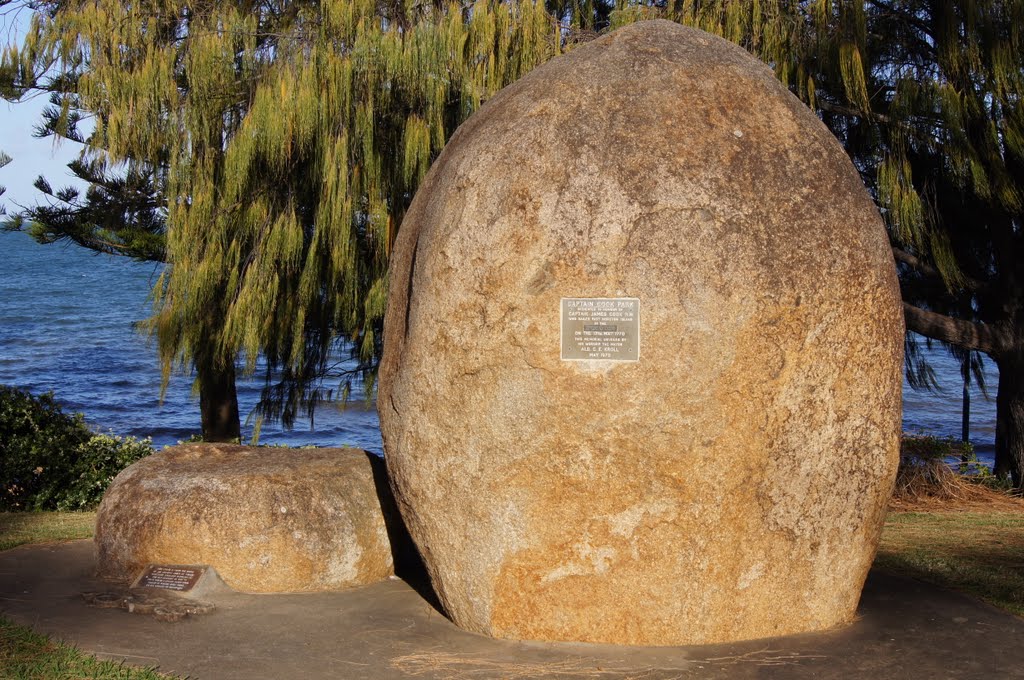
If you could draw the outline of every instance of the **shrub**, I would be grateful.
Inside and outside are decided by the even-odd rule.
[[[0,385],[0,511],[31,510],[76,510],[89,508],[97,504],[110,481],[124,467],[153,451],[149,441],[94,434],[86,425],[81,414],[66,415],[50,393],[36,397],[25,391]]]
[[[74,451],[92,436],[81,415],[66,415],[50,393],[35,397],[24,391],[0,385],[0,481],[3,487],[0,497],[0,510],[42,509],[51,505],[50,500],[61,486],[66,485]]]
[[[55,509],[63,511],[89,510],[98,504],[107,488],[119,472],[141,458],[154,453],[150,438],[140,440],[133,437],[120,437],[112,435],[96,434],[76,449],[76,457],[74,471],[78,475],[54,497]]]

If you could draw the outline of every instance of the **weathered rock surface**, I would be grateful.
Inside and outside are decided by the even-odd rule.
[[[100,575],[120,579],[133,578],[147,563],[212,565],[223,580],[235,590],[258,593],[334,590],[377,581],[394,573],[389,527],[400,533],[400,522],[384,481],[383,461],[358,449],[307,449],[263,448],[221,444],[188,444],[166,449],[139,461],[119,473],[107,491],[98,511],[95,540]],[[378,498],[378,487],[385,491],[384,502]]]
[[[626,27],[551,62],[495,96],[457,132],[432,169],[405,219],[393,255],[379,404],[388,467],[400,507],[448,615],[464,628],[498,637],[662,645],[716,642],[825,629],[851,620],[876,546],[898,457],[903,323],[894,265],[880,217],[844,151],[812,113],[780,85],[769,70],[738,47],[698,31],[661,21]],[[560,299],[639,298],[640,350],[637,362],[563,361],[560,357]]]

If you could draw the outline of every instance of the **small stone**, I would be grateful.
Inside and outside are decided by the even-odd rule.
[[[183,602],[179,605],[190,615],[200,615],[210,613],[216,608],[214,604],[206,602],[188,600]]]
[[[188,616],[189,612],[185,609],[179,606],[159,606],[154,608],[152,614],[157,621],[164,622],[174,622],[179,621]]]
[[[158,605],[149,600],[133,597],[128,599],[126,608],[129,613],[147,615],[153,614]]]
[[[148,564],[199,564],[212,566],[227,585],[244,592],[293,592],[335,590],[385,579],[394,572],[388,523],[400,522],[383,478],[383,463],[378,457],[356,449],[304,449],[264,448],[219,444],[188,444],[166,449],[139,461],[118,474],[105,495],[97,514],[96,542],[100,576],[130,580]],[[384,509],[378,491],[385,493]]]
[[[124,593],[108,592],[95,593],[89,592],[81,594],[88,605],[99,608],[124,608],[126,601],[126,597]]]

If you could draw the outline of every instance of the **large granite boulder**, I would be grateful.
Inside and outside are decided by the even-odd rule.
[[[381,580],[395,573],[389,528],[398,547],[403,530],[388,489],[382,460],[359,449],[307,449],[261,448],[222,444],[188,444],[166,449],[143,459],[122,471],[108,489],[98,511],[95,539],[100,575],[124,580],[134,577],[148,563],[210,565],[235,590],[257,593],[335,590]]]
[[[497,95],[459,129],[430,171],[403,223],[393,255],[379,402],[386,461],[399,505],[445,609],[459,626],[497,637],[661,645],[716,642],[825,629],[852,620],[879,535],[898,459],[903,323],[895,269],[881,219],[851,163],[829,131],[754,58],[721,38],[658,20],[624,28],[544,65]]]

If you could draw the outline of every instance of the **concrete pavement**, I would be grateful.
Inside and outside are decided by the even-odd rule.
[[[16,621],[73,643],[88,652],[203,680],[302,678],[398,678],[593,678],[597,679],[740,678],[900,679],[935,678],[973,679],[1024,678],[1024,621],[966,596],[876,569],[869,577],[855,624],[826,633],[714,646],[638,648],[585,644],[514,642],[494,640],[459,630],[404,581],[395,579],[343,592],[322,594],[254,595],[226,592],[212,598],[218,608],[209,614],[169,623],[115,609],[87,607],[80,594],[112,587],[93,578],[93,554],[90,540],[60,544],[22,547],[0,553],[0,612]]]

